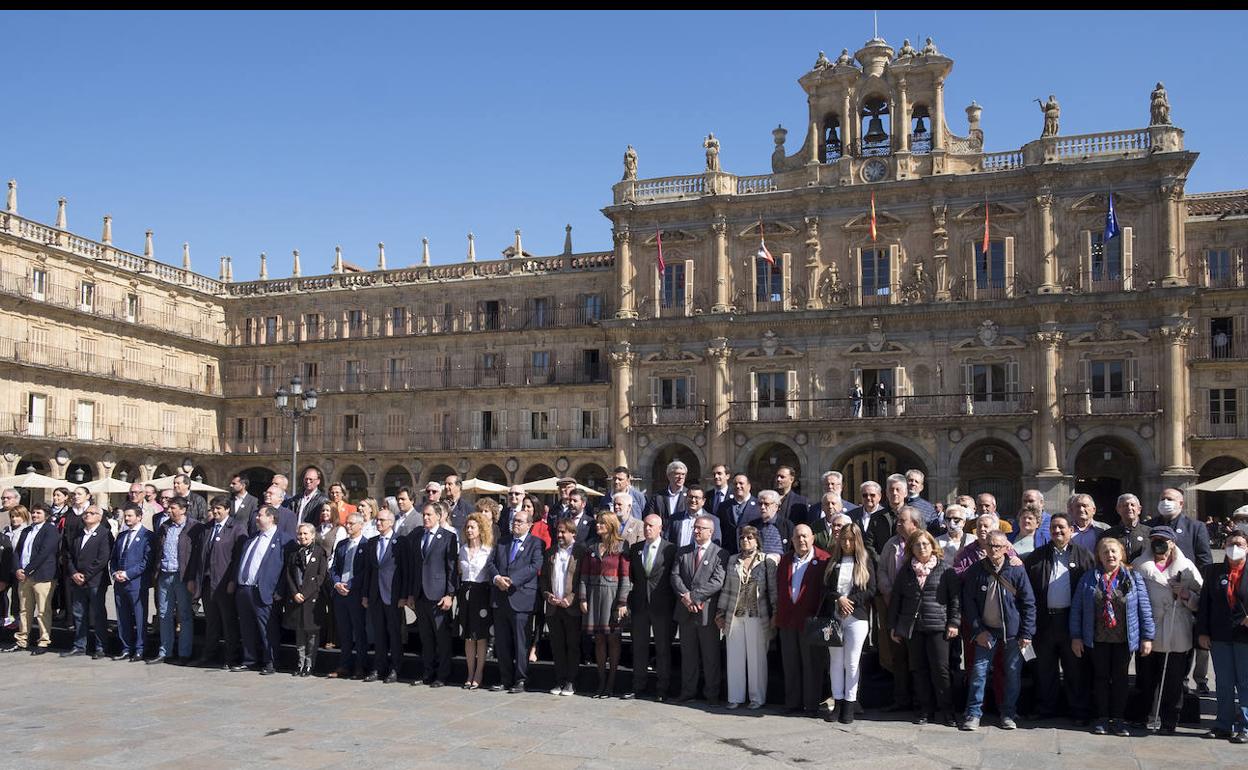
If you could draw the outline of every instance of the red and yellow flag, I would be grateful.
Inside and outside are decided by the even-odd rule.
[[[982,245],[982,253],[986,255],[989,253],[990,243],[989,210],[989,205],[986,198],[985,201],[985,217],[983,238]]]
[[[877,238],[877,223],[875,201],[875,196],[873,191],[871,197],[871,220],[870,218],[871,235],[872,241],[875,242]]]

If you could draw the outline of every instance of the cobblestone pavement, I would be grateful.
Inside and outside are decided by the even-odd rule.
[[[7,748],[0,766],[31,768],[95,767],[230,768],[245,766],[431,768],[593,768],[834,766],[852,768],[1097,768],[1243,768],[1248,762],[1248,747],[1201,739],[1197,729],[1184,727],[1176,737],[1104,738],[1052,721],[1006,733],[990,725],[973,734],[935,725],[920,727],[870,714],[850,727],[779,714],[773,709],[753,712],[613,699],[467,691],[455,686],[439,688],[238,673],[113,661],[12,654],[0,656],[0,675],[6,683],[0,739]]]

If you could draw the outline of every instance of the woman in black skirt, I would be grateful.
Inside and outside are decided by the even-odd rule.
[[[464,639],[467,668],[467,678],[464,689],[478,689],[483,677],[492,621],[490,602],[490,585],[486,577],[486,569],[493,546],[493,524],[485,513],[475,512],[470,514],[464,526],[464,540],[459,553],[460,585],[458,597],[459,625]]]

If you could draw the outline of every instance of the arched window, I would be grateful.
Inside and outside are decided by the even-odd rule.
[[[932,132],[931,119],[928,108],[923,105],[917,105],[912,109],[911,120],[911,134],[910,149],[913,154],[930,154],[932,147]]]
[[[822,163],[831,163],[843,156],[843,144],[841,136],[841,126],[840,119],[834,114],[829,114],[824,118],[821,149]]]
[[[877,97],[871,97],[864,102],[861,112],[862,127],[861,156],[865,157],[889,155],[891,151],[890,126],[885,121],[889,119],[889,106],[885,99]]]

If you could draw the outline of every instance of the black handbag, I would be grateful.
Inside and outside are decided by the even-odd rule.
[[[804,640],[810,645],[825,647],[843,647],[843,636],[841,623],[836,617],[827,617],[813,616],[806,620],[803,633]]]

